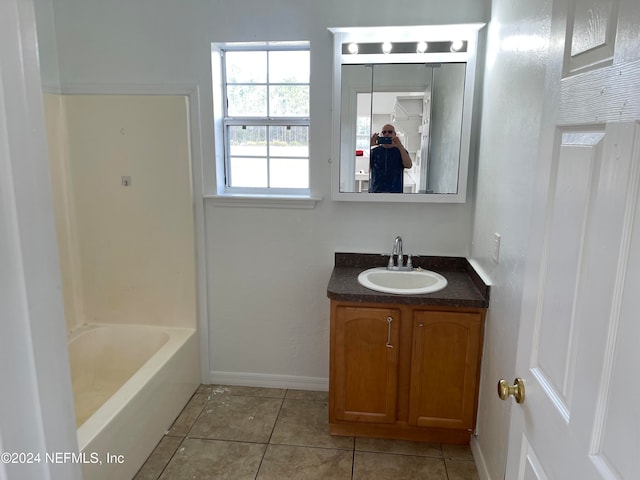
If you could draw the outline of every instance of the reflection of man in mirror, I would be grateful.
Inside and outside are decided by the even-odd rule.
[[[372,147],[370,155],[370,175],[369,192],[376,193],[403,193],[403,173],[405,168],[411,168],[412,162],[408,152],[403,146],[396,134],[394,126],[389,124],[384,125],[380,136],[377,132],[372,135],[370,144]]]

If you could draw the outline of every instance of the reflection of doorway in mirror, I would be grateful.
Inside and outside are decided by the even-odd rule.
[[[428,191],[428,163],[430,148],[430,138],[431,106],[431,92],[426,90],[423,100],[423,112],[426,112],[422,117],[421,123],[419,127],[420,143],[420,147],[416,155],[416,163],[419,167],[417,174],[419,177],[419,185],[424,186],[418,193],[432,193]]]
[[[393,109],[391,116],[391,124],[395,126],[396,133],[403,145],[410,155],[412,162],[412,168],[404,170],[404,193],[415,193],[421,190],[420,183],[420,164],[418,161],[418,154],[421,140],[419,130],[424,115],[423,108],[425,92],[392,92],[395,97]],[[377,92],[374,96],[378,96]]]
[[[356,157],[354,165],[355,169],[355,192],[364,192],[368,191],[369,183],[369,166],[370,140],[372,132],[371,123],[371,93],[357,93],[356,120]]]
[[[370,93],[361,93],[357,95],[356,147],[357,153],[355,164],[356,192],[367,191],[369,179],[370,138],[373,133],[380,133],[385,124],[392,124],[402,144],[409,153],[413,164],[411,168],[404,171],[404,193],[424,192],[426,187],[426,173],[425,169],[427,164],[423,159],[428,154],[429,124],[430,111],[425,109],[425,105],[429,107],[430,90],[421,91],[406,91],[374,92],[372,102]]]

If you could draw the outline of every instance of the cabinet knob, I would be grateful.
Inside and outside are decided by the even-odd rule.
[[[498,382],[498,395],[501,400],[506,400],[509,396],[513,396],[515,400],[518,404],[522,404],[525,399],[525,390],[524,381],[520,378],[516,378],[513,385],[509,385],[506,380],[502,379]]]

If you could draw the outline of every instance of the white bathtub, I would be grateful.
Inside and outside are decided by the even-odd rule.
[[[77,424],[79,450],[84,453],[83,474],[85,480],[118,479],[124,480],[132,478],[200,384],[198,344],[195,329],[131,325],[92,324],[83,326],[69,335],[69,355]]]

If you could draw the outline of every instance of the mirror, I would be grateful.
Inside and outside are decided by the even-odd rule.
[[[458,182],[466,63],[431,64],[415,63],[411,64],[355,64],[342,66],[342,74],[340,178],[339,187],[340,192],[366,192],[391,193],[371,188],[372,160],[373,150],[382,147],[370,145],[371,135],[382,132],[385,125],[392,125],[400,142],[411,158],[411,168],[406,168],[402,174],[403,193],[458,194]]]
[[[477,36],[482,24],[469,25],[330,29],[334,35],[334,72],[332,178],[332,198],[336,200],[371,201],[437,202],[460,203],[466,201],[466,195],[473,113]],[[384,125],[389,125],[399,139],[395,154],[390,146],[376,144],[371,135],[382,133]],[[385,174],[392,172],[395,179],[391,191],[377,187],[382,165],[392,165],[391,169],[385,167]],[[409,169],[401,158],[401,148],[407,152],[411,161]]]

